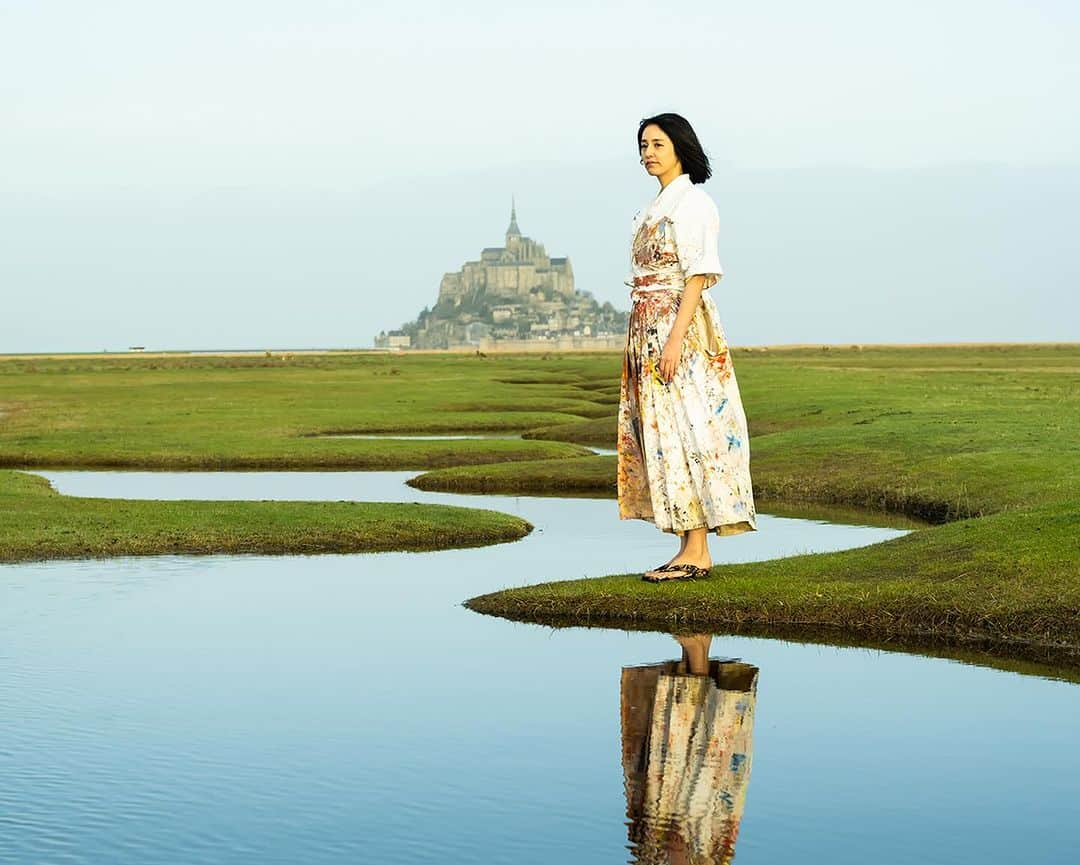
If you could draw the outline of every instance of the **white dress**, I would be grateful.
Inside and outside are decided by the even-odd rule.
[[[668,288],[681,291],[686,278],[698,274],[706,275],[706,288],[715,285],[724,273],[718,256],[719,216],[714,200],[701,186],[693,183],[686,172],[673,180],[643,207],[634,214],[631,227],[631,245],[630,268],[625,284],[634,289],[653,289]],[[634,241],[643,224],[649,225],[648,235],[642,238],[642,248],[634,250]]]
[[[724,330],[709,286],[715,286],[724,274],[718,258],[719,216],[713,199],[685,173],[674,179],[632,219],[629,284],[632,302],[622,373],[617,445],[619,514],[622,519],[637,518],[651,520],[663,531],[677,533],[703,527],[722,536],[757,530],[750,474],[750,453],[747,423]],[[706,288],[682,343],[681,355],[672,382],[665,381],[658,368],[661,354],[676,318],[687,278],[704,273]]]

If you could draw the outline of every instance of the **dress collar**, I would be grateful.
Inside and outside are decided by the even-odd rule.
[[[653,201],[657,203],[666,198],[670,198],[673,188],[677,189],[687,185],[691,184],[690,174],[684,172],[669,182],[656,196]]]
[[[692,184],[689,173],[682,173],[667,184],[645,207],[645,212],[651,218],[659,215],[668,214],[681,199],[683,194]]]

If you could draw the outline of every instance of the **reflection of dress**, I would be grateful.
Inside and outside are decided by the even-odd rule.
[[[726,863],[733,857],[751,765],[752,732],[758,669],[749,664],[711,660],[709,676],[687,674],[683,661],[623,668],[621,688],[622,750],[631,846],[636,864],[649,865],[679,861],[695,863]]]
[[[676,318],[685,282],[692,275],[705,274],[706,286],[715,285],[724,275],[717,254],[719,216],[713,199],[685,173],[671,181],[633,220],[629,276],[632,304],[623,363],[617,444],[619,518],[651,519],[664,532],[680,533],[702,526],[723,536],[757,530],[750,474],[747,423],[723,327],[710,288],[704,291],[682,343],[682,352],[672,382],[665,382],[659,370],[659,359]]]

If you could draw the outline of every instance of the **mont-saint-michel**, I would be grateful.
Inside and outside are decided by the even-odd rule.
[[[589,291],[577,290],[569,257],[549,257],[543,244],[520,233],[514,200],[504,246],[483,248],[479,259],[465,262],[459,271],[445,273],[440,284],[435,306],[423,309],[416,320],[375,337],[375,347],[433,349],[475,348],[479,350],[586,349],[614,349],[623,346],[629,313],[617,309],[609,302],[599,303]]]

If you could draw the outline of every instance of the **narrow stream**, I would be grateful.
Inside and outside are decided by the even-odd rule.
[[[584,628],[553,630],[474,614],[459,605],[468,597],[508,585],[632,571],[667,559],[671,540],[645,522],[618,521],[613,500],[454,495],[421,492],[403,485],[412,472],[163,473],[41,471],[63,494],[137,498],[421,501],[487,507],[523,516],[537,529],[515,544],[431,553],[293,556],[169,556],[6,565],[0,570],[0,863],[585,863],[647,861],[628,802],[634,788],[626,761],[626,682],[636,668],[681,657],[670,635]],[[735,850],[739,863],[1066,863],[1075,854],[1080,689],[1071,684],[917,656],[741,637],[716,637],[712,658],[739,658],[759,671],[752,729],[752,762]],[[715,560],[734,562],[876,543],[901,531],[761,515],[758,533],[711,541]],[[675,862],[712,829],[690,818],[661,861]]]

